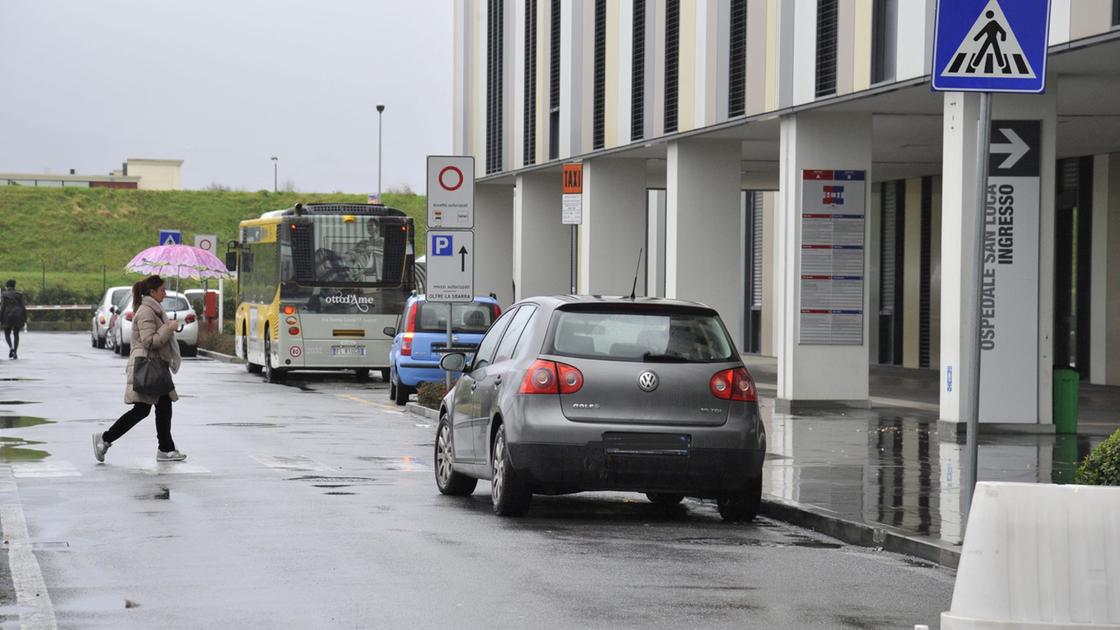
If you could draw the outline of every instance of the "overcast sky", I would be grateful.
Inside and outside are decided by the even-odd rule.
[[[417,193],[425,192],[425,155],[451,153],[452,0],[0,0],[0,172],[108,173],[129,157],[183,159],[183,187],[198,190],[213,183],[252,191],[273,188],[273,155],[278,156],[280,187],[289,179],[299,191],[364,193],[377,191],[377,102],[384,102],[382,190],[408,185]]]

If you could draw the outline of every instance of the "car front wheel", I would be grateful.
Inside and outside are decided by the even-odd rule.
[[[437,440],[435,446],[435,474],[437,487],[442,494],[454,496],[468,496],[474,491],[478,480],[454,471],[453,468],[454,458],[452,438],[450,424],[446,415],[442,415],[437,433]]]
[[[761,476],[749,480],[741,488],[726,496],[718,499],[717,504],[720,515],[726,522],[748,522],[753,521],[759,512],[761,503],[761,492],[762,480]]]
[[[491,455],[492,503],[495,514],[502,516],[521,516],[527,512],[530,504],[532,495],[528,486],[513,467],[509,455],[504,426],[499,426],[495,436]]]

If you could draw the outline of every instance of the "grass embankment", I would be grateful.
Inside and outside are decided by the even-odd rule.
[[[0,187],[0,283],[13,277],[32,304],[95,303],[102,295],[103,287],[133,284],[141,275],[124,271],[124,266],[138,251],[157,244],[159,229],[180,229],[185,244],[193,244],[195,234],[217,234],[219,238],[219,258],[224,258],[225,242],[236,237],[238,221],[259,216],[263,212],[290,207],[298,202],[366,203],[366,195],[335,193],[326,194],[285,192],[161,191],[61,188]],[[385,204],[406,211],[415,220],[419,236],[416,240],[417,256],[423,255],[426,199],[417,195],[384,194]],[[181,289],[201,286],[196,282],[182,282]]]

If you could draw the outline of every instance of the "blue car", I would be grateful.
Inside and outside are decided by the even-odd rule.
[[[446,373],[438,366],[442,354],[438,351],[447,348],[447,327],[448,305],[444,303],[428,303],[423,295],[413,295],[408,299],[395,327],[385,329],[385,333],[394,337],[389,353],[390,377],[390,398],[400,405],[405,405],[411,395],[422,382],[443,381]],[[470,356],[491,324],[502,312],[495,298],[476,296],[473,302],[452,304],[452,346]]]

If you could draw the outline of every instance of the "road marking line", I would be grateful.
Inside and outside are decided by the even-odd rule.
[[[344,394],[338,394],[337,397],[362,404],[375,406],[380,408],[387,412],[398,414],[402,414],[404,413],[395,403],[391,403],[371,400],[354,395]]]
[[[0,524],[2,524],[4,540],[7,544],[11,575],[19,610],[20,628],[24,630],[53,630],[57,628],[57,623],[50,598],[40,566],[33,552],[23,511],[19,504],[5,504],[0,507]]]
[[[250,457],[263,465],[273,469],[303,471],[322,472],[333,471],[334,469],[326,465],[309,458],[301,456],[278,456],[256,455],[251,454]]]
[[[55,462],[13,463],[11,466],[13,476],[17,478],[45,478],[82,476],[82,473],[76,469],[72,463],[65,461]]]

